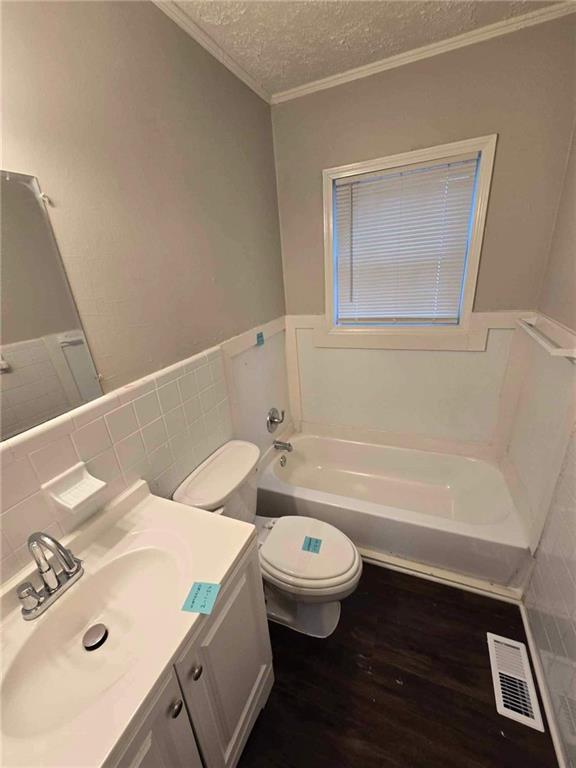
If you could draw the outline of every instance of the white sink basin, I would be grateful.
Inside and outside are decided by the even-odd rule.
[[[2,728],[7,735],[25,737],[38,732],[50,730],[75,717],[109,688],[131,668],[149,644],[151,623],[161,621],[168,609],[165,596],[174,590],[178,580],[178,570],[175,558],[168,552],[156,548],[148,547],[131,551],[110,561],[94,574],[86,574],[71,588],[67,597],[54,603],[38,623],[37,631],[33,633],[16,655],[5,676],[0,692],[2,700],[9,703],[3,711]],[[87,629],[95,623],[104,623],[109,631],[108,639],[99,649],[89,652],[84,649],[82,639]]]
[[[137,711],[193,632],[200,629],[205,617],[181,609],[194,581],[223,582],[255,535],[253,526],[150,495],[146,484],[140,480],[129,492],[61,541],[83,562],[84,575],[41,615],[32,621],[23,621],[15,596],[16,583],[30,577],[38,583],[37,574],[23,573],[2,587],[2,682],[0,687],[2,768],[41,766],[45,768],[102,768]],[[110,633],[101,648],[86,652],[81,641],[86,630],[95,623],[103,623]]]

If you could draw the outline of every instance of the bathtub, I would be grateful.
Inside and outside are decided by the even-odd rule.
[[[530,559],[527,536],[504,479],[498,467],[486,461],[462,456],[363,443],[298,433],[292,437],[293,453],[277,454],[262,472],[258,485],[258,514],[272,516],[291,514],[307,515],[333,524],[347,534],[366,556],[391,556],[508,587],[517,587],[522,584]]]

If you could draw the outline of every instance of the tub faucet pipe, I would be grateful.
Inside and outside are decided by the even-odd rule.
[[[289,442],[285,442],[277,440],[273,440],[273,447],[277,450],[282,451],[293,452],[293,445]]]

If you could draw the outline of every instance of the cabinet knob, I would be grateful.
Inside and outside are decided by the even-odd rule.
[[[197,681],[201,677],[203,670],[203,669],[202,665],[198,665],[194,667],[193,667],[190,673],[192,680]]]
[[[182,699],[179,699],[170,706],[169,711],[170,716],[174,719],[178,717],[181,712],[183,707],[183,703]]]

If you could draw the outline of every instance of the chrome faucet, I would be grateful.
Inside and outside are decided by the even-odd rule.
[[[28,548],[34,560],[43,585],[38,591],[31,582],[25,582],[17,587],[17,594],[22,606],[22,615],[25,620],[32,620],[40,615],[77,580],[82,576],[83,572],[81,561],[77,558],[57,540],[48,534],[41,532],[35,532],[28,537]],[[48,559],[47,551],[59,565],[61,570],[57,571]]]
[[[278,440],[273,440],[273,447],[277,450],[282,451],[293,452],[293,447],[290,442],[285,442]]]

